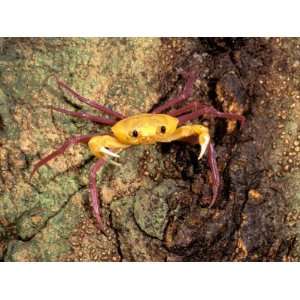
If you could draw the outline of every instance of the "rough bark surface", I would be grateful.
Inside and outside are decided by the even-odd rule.
[[[300,132],[299,128],[300,96],[300,39],[243,39],[211,38],[202,39],[174,38],[170,39],[148,38],[35,38],[29,39],[1,38],[0,46],[0,260],[5,261],[266,261],[299,260],[300,248],[298,237],[300,214]],[[222,110],[243,113],[248,120],[242,129],[234,122],[205,118],[195,121],[208,125],[216,148],[218,164],[222,179],[222,188],[216,204],[212,209],[207,209],[211,194],[211,175],[206,160],[197,161],[198,147],[179,142],[162,145],[131,147],[120,155],[121,169],[108,163],[99,174],[97,182],[101,196],[104,218],[108,228],[107,237],[98,231],[91,213],[88,198],[88,172],[94,160],[85,145],[75,146],[64,154],[40,169],[30,182],[29,177],[33,164],[72,135],[109,132],[109,128],[50,111],[44,106],[51,105],[78,111],[96,112],[58,89],[53,75],[63,80],[83,95],[126,115],[131,115],[148,111],[179,92],[184,83],[179,74],[179,69],[192,70],[198,74],[190,100],[197,100]]]

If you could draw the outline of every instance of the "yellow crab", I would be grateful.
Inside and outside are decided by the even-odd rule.
[[[90,173],[89,186],[91,204],[97,224],[102,232],[104,232],[104,227],[102,221],[96,183],[96,173],[107,161],[109,157],[119,157],[118,152],[134,145],[147,144],[154,144],[158,142],[165,143],[177,140],[183,140],[191,142],[195,142],[194,136],[196,138],[196,142],[202,147],[198,158],[201,159],[207,151],[208,157],[208,161],[212,174],[212,187],[213,193],[210,207],[214,204],[217,198],[220,184],[220,179],[216,161],[216,157],[213,145],[210,140],[208,128],[200,124],[178,126],[195,119],[203,115],[238,120],[243,124],[245,120],[243,116],[232,113],[226,113],[218,111],[212,107],[204,105],[197,101],[194,101],[179,109],[173,109],[166,114],[161,113],[191,97],[192,91],[192,87],[196,77],[194,73],[182,72],[182,74],[186,79],[186,84],[180,95],[167,101],[162,105],[154,109],[149,113],[144,113],[127,117],[80,95],[63,82],[57,79],[58,86],[63,88],[79,100],[109,115],[112,118],[106,118],[89,114],[90,113],[69,111],[61,108],[51,107],[50,108],[62,113],[101,124],[112,125],[111,134],[107,135],[92,134],[83,136],[76,136],[69,139],[55,151],[42,159],[34,166],[31,176],[35,173],[37,169],[63,152],[72,145],[79,143],[88,143],[90,150],[99,160],[92,166]]]

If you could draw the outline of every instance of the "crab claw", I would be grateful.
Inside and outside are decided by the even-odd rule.
[[[100,147],[99,151],[104,154],[106,154],[113,157],[117,158],[121,157],[119,155],[113,152],[107,148],[103,146],[101,147]]]
[[[105,136],[96,136],[90,139],[88,143],[89,147],[91,151],[95,156],[99,158],[108,157],[119,158],[120,156],[115,152],[118,152],[129,147],[131,145],[125,145],[121,143],[115,138],[113,136],[107,135],[103,135]]]
[[[201,147],[201,149],[200,153],[198,157],[198,160],[200,160],[206,152],[207,149],[210,141],[210,136],[205,134],[206,135],[201,135],[199,138],[199,143]]]

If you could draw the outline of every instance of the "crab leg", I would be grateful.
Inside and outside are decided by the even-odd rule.
[[[186,105],[181,108],[172,110],[168,112],[168,115],[170,115],[174,117],[176,117],[186,113],[189,112],[195,111],[201,107],[201,104],[197,101],[192,101],[192,102]]]
[[[187,105],[187,106],[177,110],[170,112],[170,115],[175,116],[181,115],[180,114],[188,111],[192,111],[191,113],[185,114],[178,117],[179,121],[179,124],[182,124],[186,122],[197,118],[202,115],[206,115],[212,117],[224,118],[238,121],[242,124],[240,125],[243,126],[245,121],[245,117],[241,115],[234,113],[227,113],[221,112],[215,109],[214,107],[200,104],[196,102],[193,102]]]
[[[216,155],[214,148],[212,143],[210,142],[208,146],[208,163],[212,173],[212,189],[213,193],[212,200],[209,206],[210,209],[213,205],[214,205],[218,195],[220,184],[220,176],[219,171],[217,166]]]
[[[98,192],[96,182],[96,177],[97,173],[100,169],[106,162],[106,159],[102,158],[100,158],[91,168],[90,172],[89,181],[89,188],[91,205],[93,210],[93,214],[97,222],[97,224],[99,228],[103,233],[104,231],[104,226],[102,222],[101,214],[100,209],[98,197]]]
[[[226,118],[230,119],[237,120],[243,125],[245,121],[245,117],[234,113],[225,113],[218,111],[214,108],[206,105],[201,104],[198,102],[194,101],[180,109],[171,111],[169,114],[173,116],[178,116],[179,124],[182,124],[190,120],[192,120],[202,115],[205,115],[215,117]],[[213,145],[210,141],[208,147],[208,163],[212,173],[212,189],[213,193],[212,200],[209,206],[210,209],[215,203],[218,195],[220,184],[220,176],[219,171],[217,166],[216,155]],[[181,114],[189,111],[193,111],[191,113],[182,115]]]
[[[59,87],[63,88],[80,101],[105,113],[118,119],[122,119],[126,117],[125,116],[108,108],[104,106],[99,104],[94,100],[89,99],[82,96],[70,87],[64,82],[55,77]]]
[[[198,144],[201,146],[201,150],[199,155],[198,157],[199,161],[202,158],[206,151],[210,143],[210,139],[209,132],[207,127],[200,125],[197,124],[193,125],[187,125],[177,128],[175,132],[167,137],[160,139],[159,142],[163,142],[164,143],[182,139],[184,140],[189,139],[193,136],[197,136],[198,140]]]
[[[77,112],[71,111],[61,108],[59,108],[51,106],[46,106],[46,108],[50,108],[51,109],[65,114],[68,115],[82,119],[91,121],[97,123],[109,125],[113,125],[117,122],[114,120],[97,116],[84,112]]]
[[[172,106],[177,104],[185,100],[191,96],[192,94],[192,88],[194,83],[196,79],[196,74],[191,72],[192,73],[185,72],[181,72],[181,74],[187,81],[181,93],[177,97],[169,99],[168,101],[153,110],[152,113],[160,113],[164,111]]]
[[[30,176],[30,181],[34,174],[38,169],[49,161],[61,154],[62,154],[71,146],[80,143],[88,143],[88,141],[94,136],[98,134],[92,134],[90,135],[78,136],[72,137],[67,140],[56,150],[40,160],[40,161],[35,164]]]

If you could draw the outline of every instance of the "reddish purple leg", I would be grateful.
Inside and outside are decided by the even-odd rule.
[[[179,116],[179,124],[182,124],[186,122],[194,119],[202,115],[206,115],[208,116],[215,117],[226,118],[239,121],[242,127],[245,121],[245,117],[237,114],[231,113],[225,113],[218,111],[214,108],[200,103],[195,101],[194,101],[181,108],[176,110],[172,110],[169,114],[175,117]],[[212,190],[213,194],[211,204],[210,202],[209,209],[215,204],[218,194],[220,185],[220,176],[219,171],[217,166],[216,155],[214,148],[212,143],[210,141],[208,148],[208,163],[211,170],[212,176]],[[190,111],[192,113],[185,114]]]
[[[113,125],[117,122],[115,120],[101,117],[97,116],[84,112],[77,112],[71,111],[61,108],[59,108],[51,106],[46,106],[46,108],[50,108],[51,109],[65,114],[68,115],[82,119],[91,121],[96,123],[109,125]]]
[[[98,135],[99,134],[89,134],[91,135],[78,136],[72,137],[65,141],[65,143],[63,144],[56,150],[40,160],[40,161],[35,164],[30,176],[30,181],[34,174],[40,167],[59,155],[64,153],[70,146],[80,143],[88,143],[91,137]]]
[[[227,119],[236,120],[240,122],[242,127],[244,125],[245,121],[245,117],[241,115],[234,113],[227,113],[221,112],[215,109],[214,107],[201,104],[195,101],[180,109],[171,111],[169,115],[176,116],[177,116],[188,111],[192,111],[191,113],[185,114],[178,117],[180,125],[186,122],[197,118],[200,116],[205,115],[211,117],[225,118]]]
[[[190,97],[192,94],[192,88],[194,83],[196,79],[196,74],[191,72],[181,72],[182,75],[187,81],[181,93],[177,97],[170,99],[162,105],[161,105],[153,110],[152,113],[160,113],[166,110],[172,106],[178,104],[183,101]]]
[[[192,101],[192,102],[178,109],[174,109],[168,112],[167,114],[175,117],[179,116],[188,112],[192,112],[198,110],[200,108],[201,104],[197,101]]]
[[[96,183],[96,177],[97,173],[100,169],[106,162],[106,160],[102,158],[100,158],[92,167],[90,171],[89,182],[89,188],[91,204],[93,210],[93,214],[97,222],[97,224],[100,230],[104,233],[104,226],[102,222],[101,214],[100,209],[98,195],[98,191]]]
[[[67,84],[55,77],[59,87],[63,88],[80,101],[86,104],[103,112],[118,119],[122,119],[126,117],[125,116],[106,107],[97,103],[95,100],[91,100],[82,96],[79,94],[74,90],[67,85]]]
[[[213,193],[212,200],[209,206],[210,209],[213,205],[214,205],[218,195],[220,184],[220,176],[219,171],[217,166],[216,155],[214,148],[212,143],[210,141],[208,148],[208,163],[211,170],[212,176],[212,189]]]

